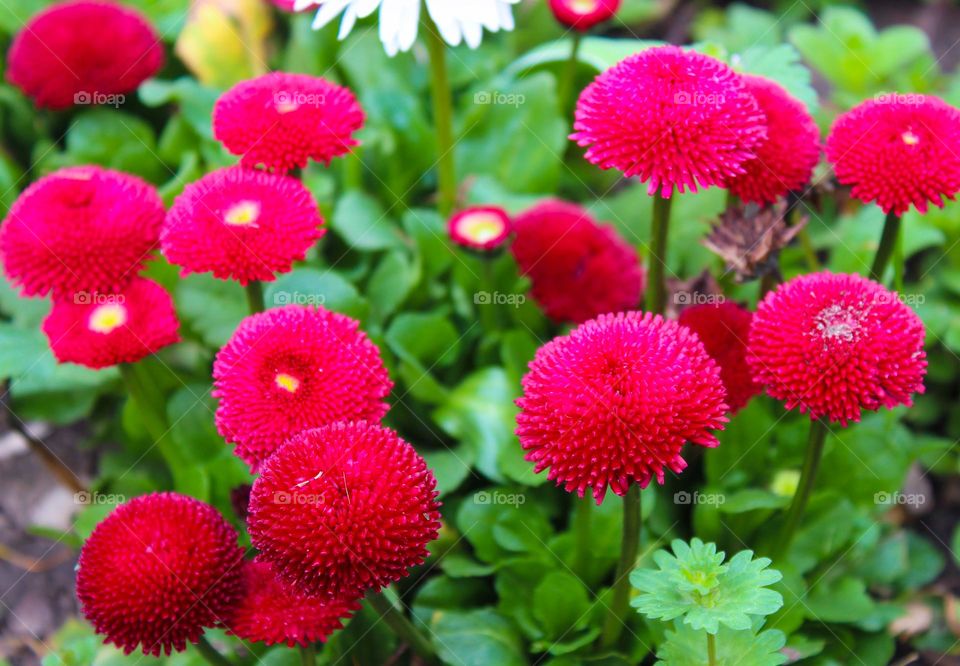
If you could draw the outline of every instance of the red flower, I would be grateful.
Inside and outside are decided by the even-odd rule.
[[[15,37],[8,53],[7,78],[39,106],[60,109],[79,104],[123,103],[122,95],[134,91],[146,79],[154,75],[163,66],[164,54],[161,39],[145,17],[131,8],[116,3],[91,0],[78,0],[55,4],[33,16]]]
[[[158,655],[185,650],[187,642],[197,642],[206,628],[220,626],[240,598],[243,553],[237,543],[237,533],[214,508],[195,499],[172,493],[156,493],[136,498],[118,507],[97,526],[82,548],[77,569],[77,594],[84,615],[97,632],[128,654],[140,646],[144,654]]]
[[[711,57],[672,46],[652,47],[629,57],[603,73],[580,95],[576,111],[573,139],[587,148],[586,159],[603,169],[615,168],[648,183],[648,192],[669,197],[675,188],[680,192],[721,184],[745,171],[743,166],[766,137],[766,123],[755,99],[746,89],[741,77],[725,64]]]
[[[55,296],[66,297],[77,293],[116,292],[129,283],[143,267],[157,243],[164,216],[164,207],[155,189],[140,179],[126,174],[90,166],[63,169],[40,179],[25,190],[13,205],[0,230],[0,245],[6,274],[27,296],[46,295],[52,291]]]
[[[427,544],[437,538],[440,526],[435,478],[420,455],[392,431],[368,422],[340,423],[323,428],[305,431],[290,440],[266,461],[252,491],[248,524],[252,542],[260,551],[260,559],[272,563],[280,576],[303,593],[328,598],[360,597],[368,590],[376,591],[406,576],[409,568],[420,564],[428,557]]]
[[[242,156],[242,164],[249,167],[264,166],[271,170],[282,172],[305,167],[309,159],[326,163],[350,151],[358,143],[352,135],[364,125],[365,114],[351,91],[318,77],[280,72],[274,72],[236,85],[219,98],[213,112],[213,127],[215,136],[231,153]]]
[[[755,157],[743,164],[744,173],[728,181],[726,185],[730,192],[746,202],[773,203],[789,192],[799,190],[809,183],[820,156],[820,134],[819,129],[803,104],[794,98],[777,83],[758,76],[743,76],[747,89],[756,99],[767,120],[768,138],[755,151]]]
[[[448,229],[451,239],[457,244],[467,248],[484,251],[490,251],[498,248],[506,242],[512,230],[511,220],[507,212],[501,208],[490,206],[468,208],[458,213],[451,218],[448,224]]]
[[[328,600],[305,595],[285,584],[278,578],[269,563],[248,561],[244,565],[243,575],[244,585],[244,595],[232,614],[229,623],[230,632],[244,640],[272,645],[282,643],[290,647],[305,646],[318,642],[325,642],[330,635],[341,628],[345,620],[362,607],[356,600]]]
[[[840,183],[852,186],[851,195],[862,202],[875,202],[887,213],[902,215],[913,204],[921,212],[926,212],[929,202],[942,208],[945,197],[952,200],[960,187],[960,111],[935,97],[914,94],[900,95],[892,94],[865,102],[837,118],[827,141],[826,152]]]
[[[574,204],[548,199],[520,215],[514,221],[515,239],[510,249],[522,272],[531,279],[532,295],[550,318],[557,322],[570,321],[581,323],[600,314],[636,308],[639,303],[644,284],[644,274],[635,250],[610,227],[599,225],[585,210]]]
[[[378,349],[359,328],[358,322],[348,317],[319,308],[292,305],[248,317],[240,325],[230,340],[219,352],[214,363],[215,397],[219,399],[216,420],[218,431],[229,442],[236,444],[236,453],[255,470],[287,439],[305,430],[344,420],[380,420],[390,407],[384,400],[393,387]]]
[[[133,363],[179,341],[179,326],[172,298],[161,286],[145,278],[137,278],[118,294],[81,294],[54,300],[53,306],[42,327],[55,356],[60,363],[74,363],[97,369],[124,363]]]
[[[848,421],[860,421],[862,409],[872,410],[912,404],[912,393],[922,393],[927,362],[924,350],[925,329],[922,321],[895,293],[863,277],[823,272],[799,277],[783,285],[764,299],[755,314],[749,340],[750,354],[748,359],[755,381],[766,386],[770,395],[785,402],[788,409],[798,408],[813,419],[824,418],[846,425]]]
[[[215,171],[186,187],[169,212],[161,236],[162,251],[170,262],[182,267],[184,273],[212,272],[216,278],[234,279],[245,285],[254,280],[272,281],[277,273],[289,273],[294,262],[303,260],[307,251],[323,234],[323,220],[317,205],[307,188],[298,180],[257,170],[233,167]]]
[[[707,352],[720,366],[720,375],[726,391],[726,400],[731,412],[735,413],[744,407],[752,397],[760,393],[763,389],[753,381],[747,361],[747,348],[752,318],[750,311],[732,302],[723,302],[716,304],[703,304],[684,309],[678,319],[679,323],[693,331],[703,344]]]
[[[632,482],[646,488],[653,476],[662,484],[666,467],[679,474],[687,465],[679,453],[686,441],[712,448],[719,444],[711,430],[722,429],[727,409],[718,365],[711,359],[696,336],[686,328],[648,313],[631,312],[601,316],[546,344],[538,352],[523,380],[523,396],[518,401],[517,434],[529,461],[536,463],[536,473],[549,468],[548,478],[582,496],[589,487],[600,504],[609,486],[617,495],[624,495]]]
[[[549,5],[556,19],[565,26],[582,31],[587,31],[596,25],[612,18],[620,8],[621,0],[549,0]]]

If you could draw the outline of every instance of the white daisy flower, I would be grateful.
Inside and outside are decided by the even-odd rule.
[[[358,20],[369,16],[379,8],[379,34],[387,54],[392,56],[401,51],[409,51],[417,38],[422,0],[295,0],[295,10],[300,11],[315,5],[320,6],[312,25],[314,29],[320,29],[342,14],[339,38],[344,39],[351,31]],[[464,42],[473,49],[481,45],[483,28],[491,32],[514,29],[514,24],[511,6],[521,0],[425,0],[428,12],[444,40],[453,47]]]

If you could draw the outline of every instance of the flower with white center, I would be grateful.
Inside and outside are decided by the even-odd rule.
[[[358,19],[366,18],[379,9],[379,34],[388,55],[393,56],[402,51],[410,51],[416,39],[420,20],[421,0],[296,0],[294,7],[297,12],[316,5],[320,7],[313,22],[313,29],[320,29],[342,14],[339,38],[344,39],[352,30]],[[483,28],[491,32],[514,29],[514,24],[511,6],[521,0],[425,0],[428,13],[443,39],[453,47],[463,42],[475,49],[481,44]]]

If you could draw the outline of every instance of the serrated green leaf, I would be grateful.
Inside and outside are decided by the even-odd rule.
[[[769,630],[756,634],[750,629],[736,631],[724,628],[716,636],[716,666],[778,666],[787,662],[787,657],[780,652],[786,641],[784,634],[776,630]],[[666,634],[666,641],[657,653],[661,666],[703,666],[708,663],[707,640],[705,634],[677,621],[675,628]]]

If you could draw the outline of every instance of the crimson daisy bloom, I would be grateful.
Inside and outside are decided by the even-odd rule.
[[[731,412],[735,413],[744,407],[751,398],[762,391],[762,387],[754,382],[747,361],[747,344],[753,315],[749,310],[733,302],[724,301],[720,303],[705,303],[684,309],[678,319],[679,323],[693,331],[703,344],[707,352],[720,366],[721,377],[726,391],[726,400]]]
[[[133,363],[179,341],[179,325],[173,301],[168,292],[155,282],[144,278],[137,278],[123,290],[114,294],[85,293],[54,300],[53,306],[42,326],[55,356],[60,363],[73,363],[97,369],[113,366],[122,363]]]
[[[587,211],[575,204],[549,199],[519,215],[514,222],[515,237],[510,249],[522,273],[530,278],[532,296],[550,318],[557,322],[570,321],[580,323],[598,315],[637,307],[644,287],[644,275],[636,251],[610,227],[599,225]]]
[[[245,285],[254,280],[272,281],[277,273],[289,273],[295,261],[303,260],[308,249],[324,234],[322,217],[314,198],[301,182],[293,178],[240,167],[232,167],[215,171],[187,186],[169,211],[160,239],[163,253],[170,262],[181,267],[184,273],[210,272],[219,279],[233,279]]]
[[[743,163],[744,173],[729,180],[726,184],[728,190],[745,202],[763,203],[773,203],[790,192],[799,190],[809,183],[820,157],[820,134],[819,129],[803,103],[793,97],[778,84],[762,77],[746,75],[743,79],[748,91],[754,96],[766,117],[768,132],[767,138],[755,151],[755,157]]]
[[[767,136],[765,116],[740,76],[724,63],[705,55],[671,46],[648,48],[622,61],[601,74],[582,93],[577,104],[572,139],[587,148],[585,158],[602,169],[614,168],[648,183],[648,193],[669,197],[675,189],[681,192],[722,184],[744,172],[744,166]]]
[[[620,8],[621,0],[549,0],[549,6],[555,17],[562,25],[581,31],[587,31],[596,25],[612,18]]]
[[[492,251],[502,246],[508,239],[512,230],[512,224],[508,213],[502,208],[491,206],[479,206],[466,209],[453,216],[448,223],[448,231],[452,240],[458,245],[471,249],[482,251]]]
[[[272,566],[265,562],[248,561],[244,564],[243,575],[244,595],[231,614],[228,624],[231,633],[244,640],[272,645],[283,643],[289,647],[310,645],[319,642],[325,642],[330,635],[341,628],[344,621],[362,607],[355,599],[327,599],[309,596],[284,583],[275,573]]]
[[[206,627],[218,627],[229,616],[240,597],[243,553],[237,542],[237,533],[214,508],[190,497],[167,492],[139,497],[119,506],[102,521],[83,545],[77,567],[77,594],[84,616],[105,639],[128,654],[140,647],[144,654],[160,655],[185,650],[187,642],[198,642]]]
[[[685,441],[710,448],[719,445],[712,431],[722,429],[727,409],[720,369],[691,330],[651,313],[633,312],[603,315],[546,344],[537,353],[523,382],[523,396],[518,400],[517,433],[528,460],[535,463],[537,473],[549,468],[548,478],[582,497],[589,488],[599,504],[609,487],[615,494],[624,496],[633,482],[645,488],[654,477],[662,484],[666,468],[678,473],[687,466],[680,454]]]
[[[365,115],[359,103],[351,91],[318,77],[280,72],[275,72],[236,84],[217,100],[213,113],[213,127],[215,136],[232,154],[241,156],[242,165],[250,167],[262,166],[281,173],[306,166],[309,159],[327,164],[334,158],[349,152],[358,142],[352,137],[365,123]]]
[[[52,292],[56,297],[66,297],[78,293],[113,293],[125,287],[145,265],[157,243],[165,212],[162,202],[155,188],[134,176],[93,166],[64,168],[38,180],[27,188],[14,203],[0,230],[0,246],[6,274],[25,296],[43,296]]]
[[[217,430],[227,441],[236,444],[236,453],[255,470],[287,439],[305,430],[344,420],[380,420],[390,407],[385,400],[393,386],[378,349],[359,328],[359,323],[349,317],[320,308],[291,305],[250,316],[242,322],[230,340],[218,353],[214,365],[214,395],[219,401],[216,417]]]
[[[164,52],[161,39],[145,17],[133,9],[117,3],[94,0],[77,0],[55,4],[34,15],[14,38],[7,57],[7,77],[40,107],[63,109],[79,103],[86,105],[122,101],[118,96],[135,90],[145,80],[160,70],[164,62]]]
[[[307,430],[291,439],[266,461],[252,491],[248,524],[252,542],[260,551],[260,559],[271,563],[283,580],[305,593],[325,598],[361,597],[368,590],[376,591],[406,576],[410,568],[423,563],[428,555],[426,545],[437,538],[440,526],[435,477],[415,450],[392,431],[368,422],[341,422],[323,428]]]
[[[862,411],[912,404],[912,394],[924,392],[923,380],[927,364],[924,349],[925,331],[923,322],[896,294],[877,283],[860,276],[822,272],[796,278],[782,285],[763,300],[754,316],[749,339],[749,362],[755,382],[765,385],[770,396],[785,402],[788,409],[797,409],[815,419],[823,418],[843,424],[860,421]]]
[[[912,204],[921,212],[926,212],[929,203],[942,208],[945,199],[953,199],[960,187],[960,111],[936,97],[916,94],[901,95],[891,94],[866,101],[838,117],[827,140],[826,153],[841,184],[850,185],[852,197],[867,203],[874,202],[886,212],[902,216]]]

